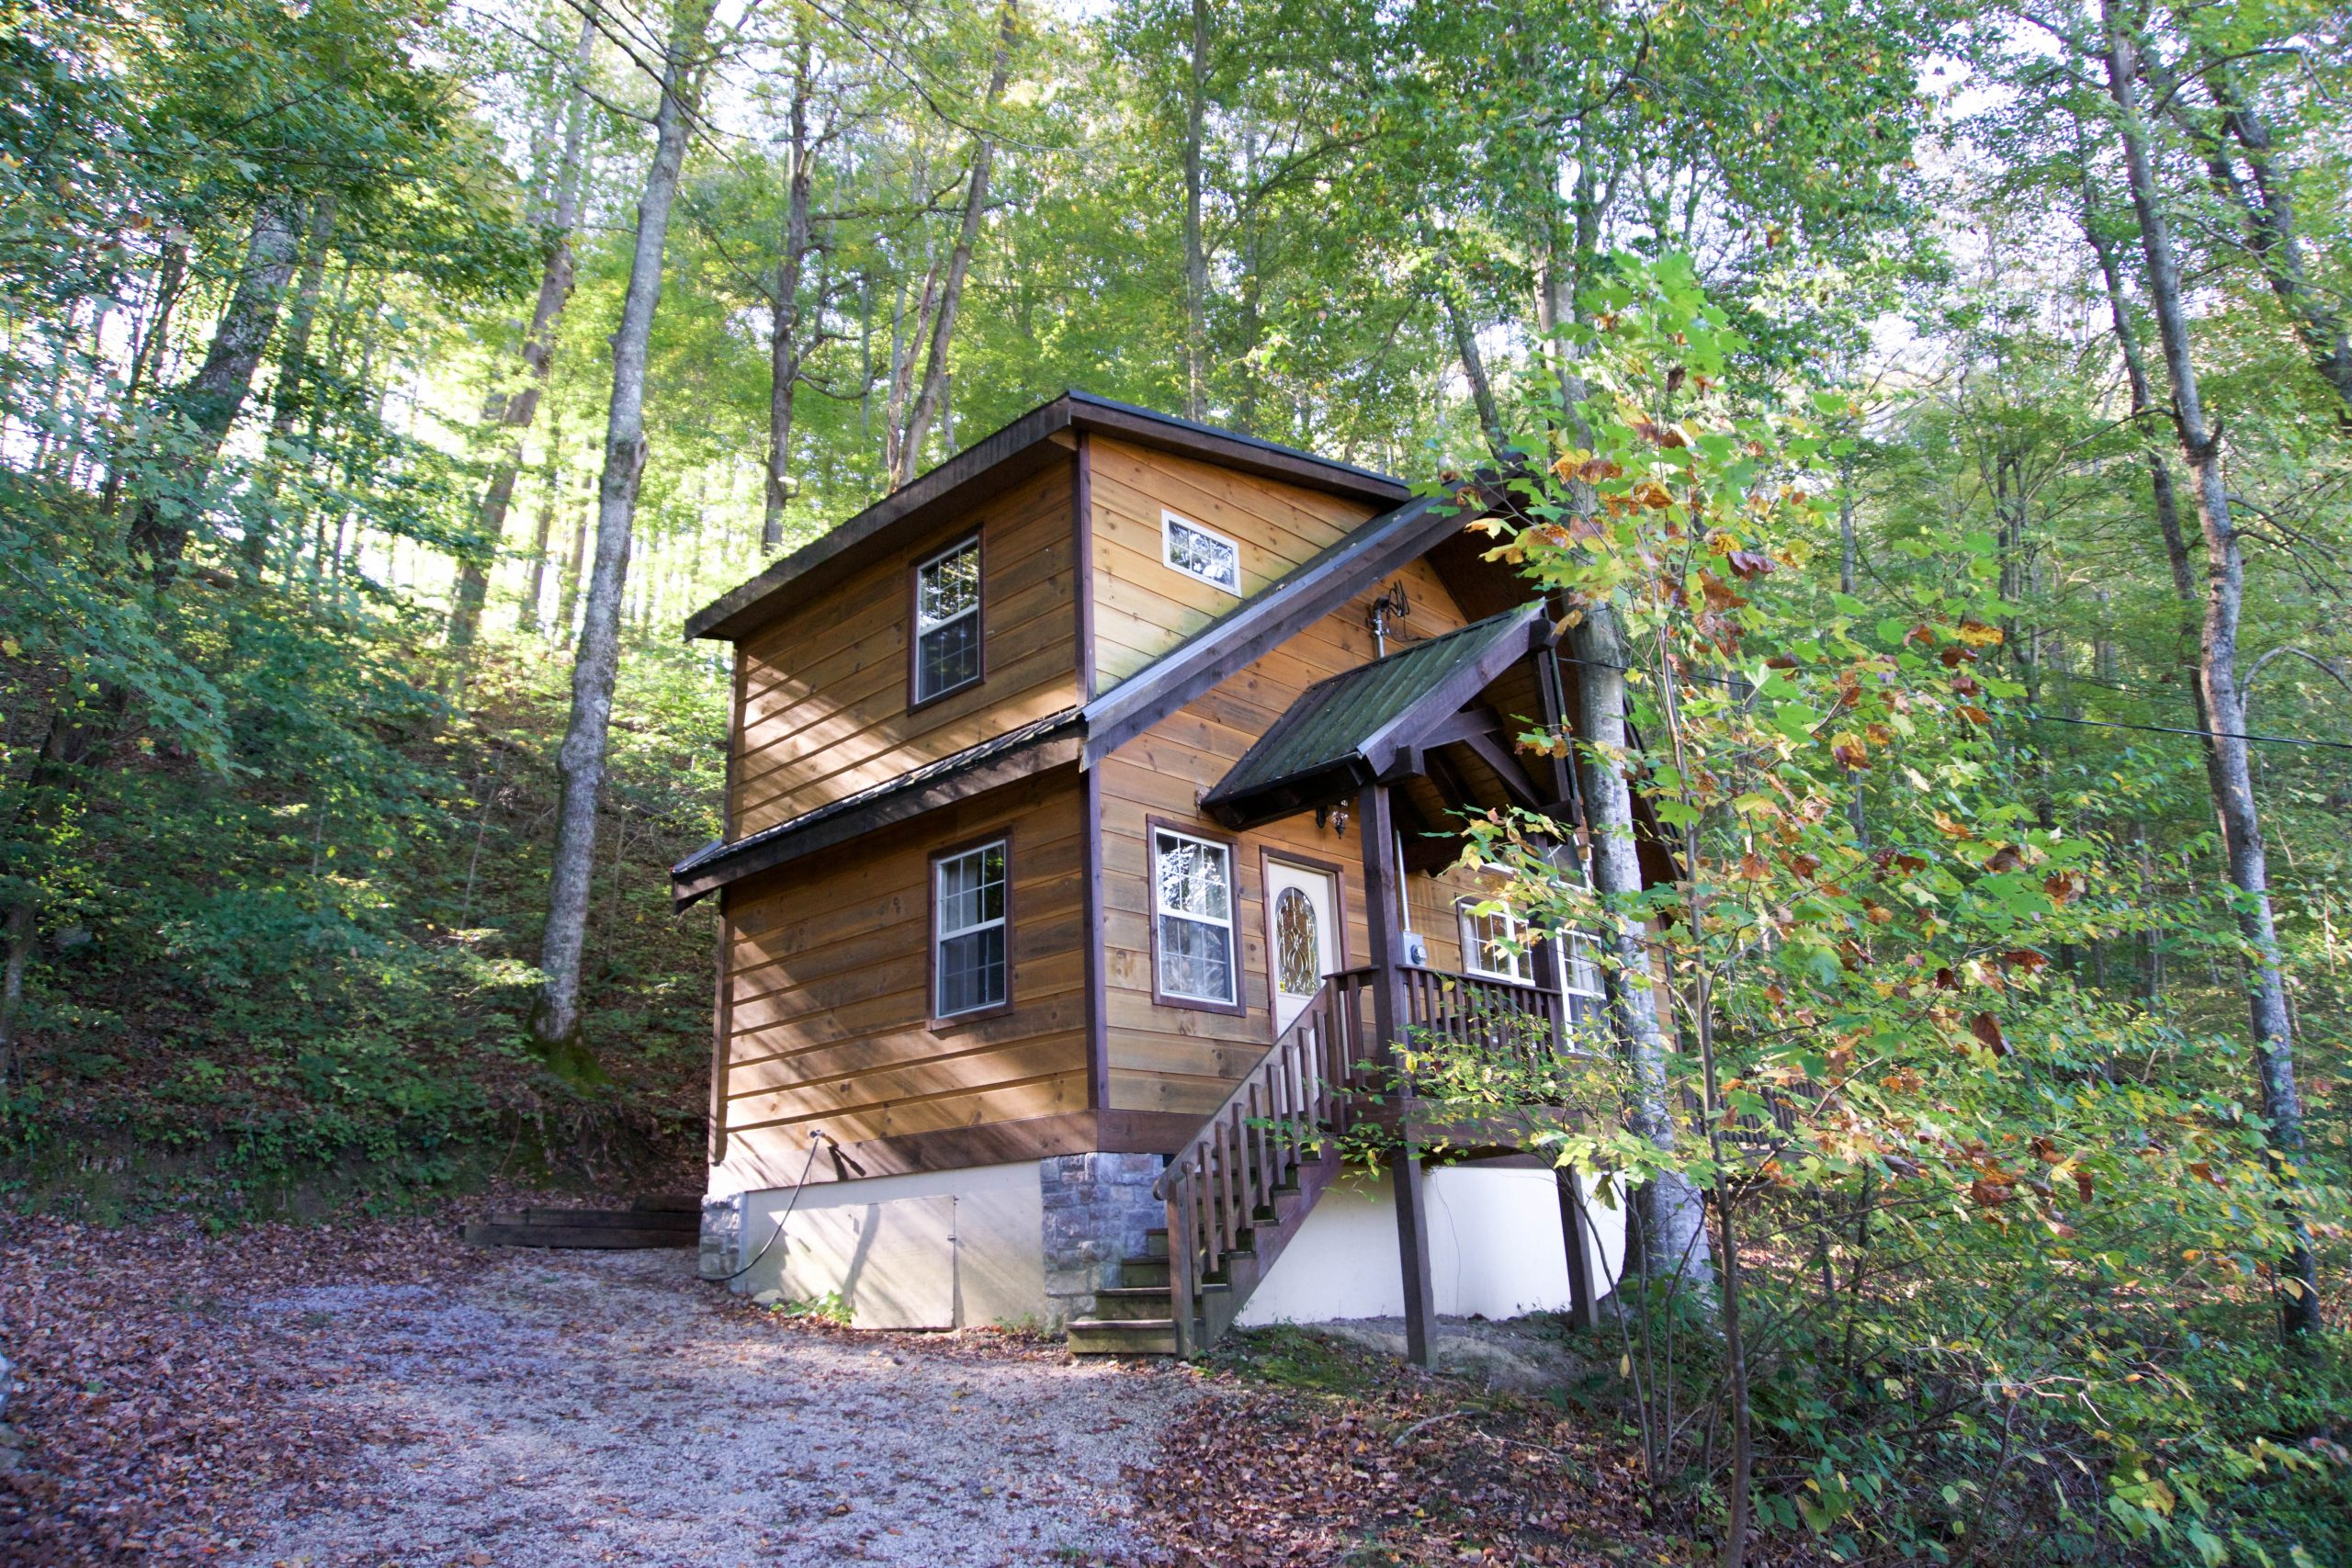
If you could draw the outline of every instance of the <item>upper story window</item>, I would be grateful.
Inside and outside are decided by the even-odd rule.
[[[1162,828],[1153,830],[1154,907],[1157,988],[1162,998],[1231,1008],[1238,1005],[1231,850],[1227,845]]]
[[[1461,944],[1465,967],[1475,974],[1527,984],[1532,981],[1532,961],[1521,923],[1507,911],[1478,912],[1481,900],[1464,899],[1457,907]]]
[[[1000,1006],[1008,1000],[1008,860],[1006,840],[1001,840],[938,857],[933,863],[933,1015],[941,1020]]]
[[[1238,547],[1233,540],[1170,512],[1163,512],[1163,558],[1167,566],[1238,595],[1240,591]]]
[[[916,570],[915,616],[911,702],[920,705],[981,679],[981,548],[979,537],[974,536],[923,561]]]

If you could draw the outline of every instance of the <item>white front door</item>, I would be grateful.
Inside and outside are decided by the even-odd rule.
[[[1340,968],[1340,916],[1337,880],[1332,874],[1273,859],[1268,863],[1266,895],[1269,933],[1268,957],[1276,1034],[1286,1029],[1320,987],[1324,976]]]

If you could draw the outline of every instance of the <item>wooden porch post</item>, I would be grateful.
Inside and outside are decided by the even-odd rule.
[[[1400,971],[1402,887],[1398,885],[1397,856],[1387,784],[1374,782],[1359,793],[1357,812],[1364,873],[1367,923],[1375,973],[1372,987],[1378,1060],[1385,1066],[1395,1066],[1408,1016]],[[1426,1369],[1435,1364],[1431,1332],[1435,1316],[1423,1169],[1408,1122],[1416,1102],[1406,1094],[1399,1097],[1398,1146],[1392,1160],[1391,1179],[1397,1218],[1408,1362]]]

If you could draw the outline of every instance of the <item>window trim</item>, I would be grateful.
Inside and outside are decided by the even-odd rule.
[[[918,558],[909,570],[907,712],[912,713],[984,682],[988,673],[987,598],[988,559],[984,531],[975,531]],[[975,622],[978,656],[974,676],[925,696],[920,690],[921,643],[923,636],[921,581],[923,570],[968,547],[978,550],[978,601],[970,613]]]
[[[1528,972],[1523,975],[1502,973],[1484,967],[1480,960],[1481,943],[1476,935],[1474,908],[1491,899],[1487,896],[1464,895],[1457,897],[1454,904],[1457,940],[1460,944],[1464,972],[1476,977],[1532,987],[1538,986],[1536,958],[1542,938],[1531,938],[1524,924],[1510,915],[1505,917],[1516,930],[1513,934],[1524,945],[1521,959]]]
[[[1261,903],[1265,942],[1265,964],[1269,1012],[1272,1013],[1277,984],[1278,945],[1274,928],[1275,902],[1271,895],[1272,867],[1278,863],[1331,877],[1335,889],[1335,954],[1339,970],[1351,968],[1346,874],[1342,865],[1265,845],[1261,845]],[[1158,975],[1155,953],[1155,984]]]
[[[1163,564],[1174,571],[1238,598],[1242,596],[1240,564],[1241,548],[1238,541],[1194,519],[1163,507],[1161,526]],[[1234,581],[1229,584],[1206,576],[1179,563],[1174,557],[1172,547],[1172,525],[1179,525],[1230,547],[1234,553]]]
[[[1191,822],[1156,817],[1147,817],[1145,871],[1148,922],[1149,927],[1151,994],[1154,1005],[1244,1017],[1249,1011],[1248,976],[1241,935],[1245,896],[1240,881],[1241,860],[1237,840]],[[1230,1003],[1168,993],[1160,987],[1160,913],[1158,904],[1158,836],[1163,832],[1221,848],[1227,852],[1232,905],[1227,923],[1232,948],[1230,966],[1234,980],[1235,999]]]
[[[1014,1008],[1015,850],[1013,830],[1009,827],[936,850],[929,855],[926,866],[926,900],[928,906],[924,1010],[927,1029],[933,1033],[947,1032],[974,1022],[1002,1016]],[[1005,902],[1001,928],[1005,934],[1005,996],[1001,1001],[951,1014],[938,1013],[939,947],[943,938],[938,878],[941,863],[1001,844],[1004,859]]]

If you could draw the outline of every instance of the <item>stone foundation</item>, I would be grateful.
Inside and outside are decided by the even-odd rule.
[[[1159,1155],[1093,1153],[1047,1157],[1040,1162],[1045,1278],[1050,1328],[1058,1331],[1070,1319],[1092,1314],[1096,1292],[1117,1285],[1120,1261],[1143,1255],[1147,1232],[1165,1226],[1165,1204],[1151,1192],[1166,1161]]]

